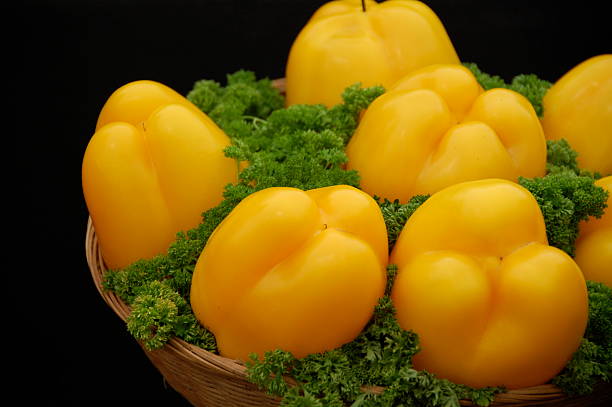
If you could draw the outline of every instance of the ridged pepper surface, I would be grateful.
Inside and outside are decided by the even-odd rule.
[[[598,218],[592,218],[587,221],[581,222],[579,236],[576,242],[576,251],[575,258],[577,262],[584,274],[586,279],[601,282],[612,288],[612,175],[595,181],[595,184],[607,190],[609,194],[608,198],[606,211],[602,217]]]
[[[251,353],[257,353],[261,359],[266,351],[280,349],[292,352],[297,357],[333,349],[354,340],[371,317],[378,300],[384,293],[388,255],[386,228],[379,206],[370,196],[350,186],[334,186],[306,191],[282,187],[265,189],[249,195],[224,219],[210,237],[196,264],[191,287],[191,305],[197,319],[214,334],[222,356],[246,361]]]
[[[365,12],[361,0],[340,0],[327,2],[317,10],[299,33],[291,47],[286,68],[286,86],[287,104],[323,104],[330,107],[342,101],[341,95],[345,88],[356,83],[366,86],[380,85],[387,87],[412,70],[434,63],[460,63],[459,59],[442,23],[435,13],[422,2],[410,0],[385,1],[380,3],[369,0],[365,2]]]
[[[535,198],[519,184],[499,179],[486,179],[453,185],[434,194],[418,208],[408,220],[393,249],[390,262],[399,266],[392,293],[398,320],[402,328],[415,331],[419,336],[421,349],[413,359],[416,368],[426,370],[443,378],[475,387],[500,386],[513,389],[543,384],[561,371],[579,346],[587,323],[588,307],[586,284],[581,271],[571,257],[564,252],[548,245],[543,217]]]
[[[109,268],[122,268],[140,259],[146,259],[165,253],[178,232],[195,228],[202,220],[202,212],[220,203],[225,185],[237,181],[237,165],[235,161],[224,156],[223,150],[231,141],[212,120],[184,97],[165,85],[152,81],[135,81],[120,87],[107,100],[100,113],[95,133],[90,140],[84,155],[82,167],[82,183],[85,200],[96,232],[104,261]]]
[[[573,68],[564,75],[548,90],[543,99],[543,106],[544,110],[542,122],[546,138],[554,140],[565,139],[578,154],[577,161],[580,168],[598,172],[603,176],[612,175],[612,54],[604,54],[587,59]]]
[[[500,178],[517,181],[519,176],[529,177],[544,176],[546,163],[546,143],[540,122],[531,103],[519,93],[506,89],[483,90],[472,73],[463,66],[438,64],[419,69],[399,80],[386,93],[374,100],[363,115],[354,135],[347,146],[348,168],[357,170],[361,178],[361,188],[370,194],[391,200],[398,199],[404,203],[416,194],[431,194],[455,183],[487,178]]]

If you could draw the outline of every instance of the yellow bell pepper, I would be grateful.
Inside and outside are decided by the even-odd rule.
[[[548,90],[543,99],[543,106],[544,110],[542,122],[546,138],[552,140],[565,139],[578,154],[577,161],[580,168],[598,172],[604,175],[612,175],[612,54],[604,54],[587,59],[573,68],[564,75]]]
[[[297,357],[333,349],[351,341],[357,336],[371,317],[378,300],[384,293],[388,255],[386,229],[380,208],[370,196],[355,188],[340,185],[306,191],[281,187],[261,190],[245,198],[222,222],[212,234],[198,260],[193,274],[190,298],[193,311],[198,320],[214,334],[221,356],[247,361],[250,353],[257,353],[261,358],[266,351],[280,349],[292,352]]]
[[[235,161],[224,156],[223,149],[230,144],[229,138],[202,112],[184,97],[163,84],[151,81],[135,81],[122,86],[111,95],[100,112],[96,130],[85,151],[82,166],[82,185],[87,207],[97,234],[102,255],[107,266],[111,268],[122,268],[140,259],[151,258],[166,251],[178,232],[193,228],[202,221],[201,213],[221,202],[224,185],[237,181],[237,166]]]
[[[580,231],[579,236],[576,242],[576,248],[575,259],[584,274],[586,279],[601,282],[612,288],[612,175],[598,180],[594,184],[607,190],[609,194],[606,211],[601,218],[592,218],[580,224]]]
[[[286,104],[323,104],[329,107],[341,102],[341,94],[345,88],[358,82],[365,86],[381,85],[387,87],[412,70],[434,63],[460,63],[459,59],[442,23],[433,11],[422,2],[410,0],[387,1],[380,3],[368,0],[364,11],[360,0],[341,0],[327,2],[317,10],[300,32],[291,47],[286,68]]]
[[[391,253],[390,262],[399,266],[391,296],[397,311],[397,319],[402,328],[412,330],[420,336],[421,351],[413,359],[415,366],[456,382],[476,387],[489,386],[505,386],[510,389],[544,384],[562,369],[579,346],[588,319],[588,304],[585,280],[576,263],[564,252],[548,245],[543,217],[535,198],[519,184],[499,179],[486,179],[457,184],[435,193],[409,218]]]
[[[347,146],[348,168],[357,170],[361,178],[361,188],[370,194],[391,200],[398,199],[404,203],[416,194],[431,194],[455,183],[486,178],[500,178],[517,181],[519,176],[532,177],[544,175],[546,163],[546,144],[540,122],[530,102],[520,94],[506,89],[492,89],[484,92],[469,69],[459,65],[437,64],[417,70],[399,80],[384,94],[375,100],[364,113],[354,135]]]

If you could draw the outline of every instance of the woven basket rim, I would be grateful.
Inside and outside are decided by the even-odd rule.
[[[87,226],[86,247],[86,258],[96,287],[99,293],[107,304],[125,323],[130,313],[130,307],[114,293],[106,290],[102,287],[103,276],[107,269],[104,263],[99,247],[93,224],[91,217],[89,217]],[[244,364],[239,361],[226,358],[189,343],[179,338],[173,337],[169,341],[165,346],[169,346],[179,351],[191,355],[194,360],[208,365],[219,373],[224,374],[241,376],[246,378],[246,368]]]
[[[102,257],[91,217],[88,218],[85,243],[86,259],[97,290],[103,299],[112,310],[125,322],[130,312],[130,307],[113,292],[105,290],[102,285],[104,274],[107,270]],[[189,343],[179,338],[173,337],[164,346],[182,354],[194,362],[204,365],[213,370],[219,375],[236,377],[247,380],[246,367],[242,362],[221,356]],[[536,402],[540,403],[553,402],[559,402],[569,398],[561,389],[551,383],[503,392],[496,395],[494,405],[519,405],[523,403]],[[461,400],[461,405],[472,405],[468,400]],[[372,391],[378,392],[380,388],[373,388]]]

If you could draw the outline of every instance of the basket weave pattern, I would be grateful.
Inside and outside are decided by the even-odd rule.
[[[150,351],[140,345],[146,355],[173,388],[195,406],[202,407],[268,407],[279,406],[280,400],[261,391],[253,384],[247,380],[245,365],[237,361],[219,356],[177,338],[172,338],[162,349]],[[612,388],[608,386],[598,388],[591,396],[580,398],[570,399],[555,385],[546,384],[497,394],[493,406],[571,406],[612,405]],[[92,222],[90,217],[88,221],[85,244],[87,261],[95,284],[102,298],[123,321],[127,319],[131,308],[113,293],[103,289],[102,282],[106,268],[100,252],[98,242]],[[461,405],[471,406],[470,402],[462,400]]]

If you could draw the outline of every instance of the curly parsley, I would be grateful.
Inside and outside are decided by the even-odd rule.
[[[401,204],[398,200],[390,201],[387,199],[381,200],[380,198],[376,198],[384,218],[387,229],[389,250],[392,249],[408,218],[413,214],[416,209],[428,199],[429,195],[415,195],[405,204]]]
[[[585,334],[580,346],[562,372],[552,380],[552,383],[560,387],[569,395],[578,396],[592,393],[596,384],[600,381],[609,382],[612,378],[612,289],[601,283],[587,281],[589,304],[589,318]]]
[[[544,217],[549,244],[560,249],[573,256],[575,251],[575,242],[578,236],[580,222],[591,217],[601,217],[607,206],[608,191],[594,184],[595,176],[588,172],[579,170],[576,160],[577,154],[565,140],[547,142],[548,159],[547,164],[547,176],[536,178],[519,178],[519,184],[528,189],[535,197],[542,211]]]
[[[240,70],[226,76],[227,83],[224,87],[216,81],[205,79],[196,81],[192,89],[187,93],[186,97],[205,113],[233,139],[250,132],[249,120],[259,120],[268,116],[274,111],[282,108],[284,104],[284,99],[279,90],[272,86],[272,82],[269,78],[257,79],[254,73],[250,71]]]

